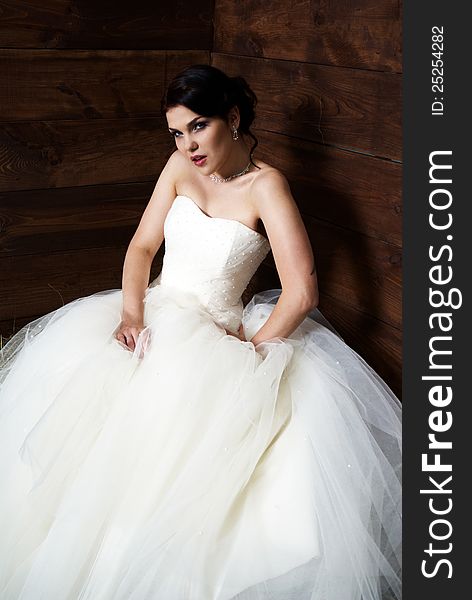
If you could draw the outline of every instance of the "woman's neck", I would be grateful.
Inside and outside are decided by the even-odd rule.
[[[228,158],[228,160],[223,163],[219,169],[215,170],[212,174],[221,179],[233,176],[239,173],[245,169],[250,161],[250,156],[248,148],[244,141],[241,139],[234,143],[235,147]]]

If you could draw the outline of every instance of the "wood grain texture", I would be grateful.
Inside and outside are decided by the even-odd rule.
[[[402,313],[401,314],[402,296],[401,248],[391,244],[372,238],[304,216],[304,218],[315,256],[320,288],[322,292],[333,298],[338,298],[346,305],[399,328],[401,327]]]
[[[169,84],[173,77],[177,75],[183,69],[194,64],[210,64],[211,60],[211,55],[210,51],[206,52],[198,51],[173,51],[175,52],[167,51],[166,68],[166,86]]]
[[[138,0],[130,2],[123,0],[44,0],[36,3],[23,0],[0,0],[0,47],[18,48],[143,49],[210,49],[213,36],[212,20],[213,0],[202,0],[195,2],[176,0],[169,2]]]
[[[302,215],[313,249],[318,277],[320,293],[340,300],[347,306],[376,318],[399,329],[402,321],[402,292],[401,249],[396,246]],[[276,267],[271,254],[266,263]]]
[[[32,315],[43,315],[75,299],[105,290],[121,288],[121,276],[126,247],[120,248],[101,248],[55,253],[0,258],[0,273],[2,273],[2,286],[0,286],[0,320],[6,323]],[[152,278],[159,272],[162,262],[163,249],[161,249],[155,259],[152,272]]]
[[[129,243],[155,185],[153,182],[106,185],[97,185],[0,193],[0,256],[14,256],[105,247],[122,247]]]
[[[208,52],[198,51],[169,52],[165,51],[97,50],[0,50],[0,101],[2,121],[21,121],[67,119],[99,119],[160,116],[160,102],[166,86],[167,71],[172,74],[185,65],[195,63],[209,63]]]
[[[402,4],[396,0],[384,0],[377,2],[370,0],[358,0],[354,3],[347,0],[338,0],[334,2],[327,0],[274,0],[268,4],[263,0],[246,0],[242,3],[231,0],[215,0],[215,25],[214,52],[218,52],[274,59],[316,63],[397,72],[402,70],[402,46],[401,42]]]
[[[142,119],[102,119],[83,121],[44,121],[0,124],[0,191],[48,188],[135,181],[148,181],[155,178],[164,165],[164,156],[168,150],[170,137],[161,117]]]
[[[397,245],[401,245],[402,235],[402,203],[401,192],[402,176],[401,165],[372,157],[328,147],[320,144],[254,129],[259,142],[255,155],[282,171],[289,181],[293,195],[301,211],[305,214]]]
[[[254,127],[268,131],[339,147],[394,160],[401,159],[401,76],[397,74],[375,72],[286,61],[265,60],[217,53],[212,53],[212,64],[231,75],[243,75],[258,97],[257,116]]]

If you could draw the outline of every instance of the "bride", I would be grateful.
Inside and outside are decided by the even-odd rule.
[[[283,173],[252,156],[258,142],[250,130],[257,99],[245,80],[206,65],[193,65],[174,77],[161,104],[177,148],[165,165],[126,254],[122,290],[109,290],[76,300],[26,326],[11,339],[2,352],[0,367],[0,593],[1,600],[288,600],[376,600],[400,598],[401,496],[401,435],[399,402],[378,375],[336,334],[317,309],[318,291],[313,255],[304,225]],[[241,295],[269,250],[273,253],[282,288],[257,293],[244,308]],[[165,239],[165,255],[160,275],[149,285],[151,262]],[[247,137],[255,141],[249,151]]]

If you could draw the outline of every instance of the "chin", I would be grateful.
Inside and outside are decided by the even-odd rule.
[[[206,164],[200,167],[196,167],[194,168],[198,171],[197,172],[203,175],[207,175],[213,172],[213,169],[207,165],[209,164],[207,162]]]

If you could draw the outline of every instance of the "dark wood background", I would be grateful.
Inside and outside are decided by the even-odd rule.
[[[198,3],[182,0],[166,3],[142,1],[42,0],[40,7],[33,1],[0,0],[0,334],[7,338],[28,321],[78,297],[120,286],[124,253],[172,144],[158,109],[167,82],[183,67],[196,62],[212,64],[233,75],[244,75],[259,99],[255,132],[259,140],[257,155],[286,173],[309,232],[317,262],[321,292],[320,308],[344,337],[399,393],[401,380],[401,8],[395,0],[362,0],[353,5],[349,0],[300,2],[249,0],[202,0]],[[270,255],[252,282],[248,293],[280,284]],[[153,269],[153,277],[160,271],[162,251],[158,252]]]

